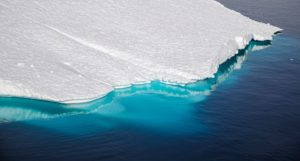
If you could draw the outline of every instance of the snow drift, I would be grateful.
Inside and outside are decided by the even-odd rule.
[[[102,1],[92,0],[66,0],[62,1],[58,0],[0,0],[0,95],[38,98],[61,102],[86,101],[103,96],[115,88],[128,86],[132,84],[145,83],[155,80],[171,83],[177,83],[182,84],[192,82],[210,77],[217,71],[219,65],[237,53],[238,49],[243,49],[252,39],[261,41],[272,39],[272,35],[281,29],[270,25],[254,21],[236,12],[226,8],[214,0],[153,0],[149,1],[133,0],[106,0]]]

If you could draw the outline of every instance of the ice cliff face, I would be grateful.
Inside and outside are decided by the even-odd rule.
[[[175,83],[186,83],[213,76],[219,65],[235,54],[237,50],[245,47],[251,39],[262,40],[271,40],[273,35],[279,28],[252,20],[234,11],[228,9],[217,2],[212,0],[105,0],[101,1],[93,0],[63,0],[0,0],[0,95],[18,96],[52,100],[61,102],[70,101],[84,101],[103,96],[115,88],[157,80]]]

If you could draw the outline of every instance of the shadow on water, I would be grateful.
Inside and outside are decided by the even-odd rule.
[[[88,123],[99,124],[99,127],[110,127],[114,126],[120,122],[124,122],[133,123],[137,125],[147,125],[147,127],[153,127],[168,130],[173,130],[182,127],[195,126],[191,124],[187,124],[187,122],[191,123],[190,119],[193,119],[192,112],[193,108],[192,104],[202,101],[213,91],[215,90],[216,86],[226,79],[234,70],[238,70],[247,57],[248,51],[256,50],[264,48],[270,45],[271,41],[258,42],[253,40],[245,49],[239,51],[238,54],[219,66],[218,72],[211,78],[184,85],[170,85],[157,81],[153,81],[149,84],[139,85],[132,85],[131,87],[120,89],[116,89],[104,97],[87,103],[73,104],[65,104],[25,98],[7,97],[0,97],[0,122],[24,121],[32,123],[39,126],[45,126],[45,122],[49,122],[49,118],[57,118],[51,119],[51,123],[46,123],[46,126],[57,126],[54,128],[58,129],[58,124],[65,131],[69,131],[81,129],[87,130]],[[80,119],[71,119],[79,114],[85,114],[80,116]]]

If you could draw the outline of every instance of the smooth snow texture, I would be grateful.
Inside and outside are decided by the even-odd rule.
[[[280,30],[279,28],[252,20],[234,11],[230,10],[213,0],[153,0],[149,1],[143,0],[105,0],[101,1],[93,0],[75,0],[0,0],[0,95],[28,97],[64,102],[77,101],[85,101],[103,96],[117,87],[124,87],[139,83],[144,83],[154,80],[158,80],[170,83],[187,83],[213,76],[219,65],[237,53],[238,49],[244,48],[252,39],[259,40],[271,40],[274,33]]]

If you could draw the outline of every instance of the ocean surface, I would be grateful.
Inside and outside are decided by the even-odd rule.
[[[256,0],[252,1],[242,0],[220,0],[224,5],[256,20],[270,23],[284,29],[283,33],[277,35],[272,42],[253,42],[244,50],[240,51],[238,55],[221,65],[214,78],[201,81],[183,87],[165,84],[155,81],[147,85],[136,85],[129,88],[116,90],[104,98],[87,103],[74,105],[64,105],[51,102],[21,98],[0,97],[0,161],[27,161],[32,160],[51,161],[55,160],[72,161],[82,160],[113,161],[127,160],[144,161],[170,160],[175,161],[287,161],[295,161],[300,160],[300,53],[299,12],[300,2],[296,0]]]

